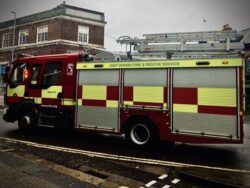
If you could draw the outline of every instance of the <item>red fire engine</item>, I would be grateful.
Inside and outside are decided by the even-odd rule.
[[[136,145],[146,145],[157,139],[190,143],[243,143],[243,60],[239,58],[226,58],[163,60],[134,61],[120,62],[90,62],[90,56],[75,54],[60,54],[58,55],[35,56],[18,58],[12,63],[7,82],[6,103],[8,107],[4,113],[4,120],[8,122],[18,121],[19,129],[26,130],[37,125],[52,125],[58,128],[68,129],[72,128],[114,134],[125,134],[126,138]]]

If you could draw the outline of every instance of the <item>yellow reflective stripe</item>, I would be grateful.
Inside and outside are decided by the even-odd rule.
[[[36,80],[32,80],[31,83],[32,84],[37,84],[37,81]]]
[[[34,97],[34,102],[37,104],[42,104],[42,98],[36,97]]]
[[[118,108],[118,101],[112,100],[107,100],[106,103],[106,107],[111,108]]]
[[[123,104],[126,105],[132,106],[133,105],[133,101],[124,101]]]
[[[236,107],[236,89],[234,88],[198,88],[198,105],[216,106],[235,107]]]
[[[58,93],[62,92],[62,86],[52,86],[47,89],[43,89],[42,92],[42,98],[56,99],[58,94]]]
[[[198,113],[198,105],[194,105],[182,104],[173,104],[173,111],[176,112],[181,112],[194,113]]]
[[[30,99],[34,100],[34,103],[37,104],[41,104],[42,102],[42,98],[38,97],[23,97],[26,99]]]
[[[97,63],[78,63],[77,65],[77,69],[119,69],[123,68],[125,69],[146,68],[165,68],[186,67],[226,67],[243,66],[243,62],[241,58],[228,58],[224,59],[206,59],[176,60],[165,60],[145,61],[139,61],[119,62],[109,62],[101,63],[103,62]],[[197,65],[197,62],[207,62],[210,64],[206,65]]]
[[[135,86],[134,89],[134,96],[133,101],[136,102],[146,102],[159,103],[163,103],[164,93],[164,88],[162,87],[155,87],[139,86]]]
[[[164,103],[163,106],[164,109],[167,109],[168,107],[167,103]]]
[[[62,101],[62,105],[69,106],[74,106],[75,105],[75,101],[72,99],[63,99]]]
[[[10,88],[10,86],[7,87],[7,96],[14,96],[14,95],[18,97],[23,97],[24,95],[25,90],[25,86],[23,85],[18,85],[18,86],[14,88]]]
[[[37,104],[41,104],[42,102],[42,98],[38,97],[25,97],[25,99],[30,99],[34,100],[34,103]]]
[[[78,99],[78,103],[77,104],[78,106],[82,106],[82,99]]]
[[[82,95],[83,99],[102,100],[106,100],[107,94],[107,88],[106,86],[90,85],[86,85],[82,86]]]
[[[26,99],[34,99],[34,97],[23,97]]]

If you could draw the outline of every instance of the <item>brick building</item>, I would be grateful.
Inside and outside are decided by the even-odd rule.
[[[67,5],[64,3],[48,11],[41,12],[27,16],[18,18],[16,19],[15,38],[14,44],[15,53],[18,52],[25,53],[33,55],[54,54],[70,52],[77,52],[89,49],[99,49],[104,47],[104,30],[106,23],[104,13]],[[3,74],[5,65],[11,60],[12,56],[13,33],[14,20],[4,22],[0,23],[0,73]],[[2,75],[0,77],[0,92],[3,91]]]

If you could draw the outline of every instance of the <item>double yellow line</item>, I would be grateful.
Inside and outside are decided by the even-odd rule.
[[[96,152],[84,150],[75,149],[64,147],[50,145],[40,144],[33,142],[15,139],[4,137],[0,137],[0,140],[15,144],[16,143],[24,144],[28,146],[55,151],[57,151],[76,154],[84,155],[86,156],[99,158],[116,160],[121,161],[138,163],[145,164],[174,167],[181,168],[188,168],[188,167],[208,169],[215,170],[226,171],[231,172],[250,173],[250,171],[248,170],[234,169],[218,167],[199,165],[184,163],[175,162],[160,160],[141,158],[133,157],[118,155],[110,154],[106,153]]]

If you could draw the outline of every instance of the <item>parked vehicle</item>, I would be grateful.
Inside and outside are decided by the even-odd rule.
[[[68,129],[72,128],[114,134],[125,134],[127,139],[134,144],[141,146],[146,145],[156,140],[176,141],[188,143],[243,143],[243,62],[242,58],[206,59],[161,60],[116,62],[96,62],[90,61],[89,55],[69,54],[52,55],[25,57],[17,58],[12,64],[9,74],[7,85],[6,103],[8,107],[4,112],[4,120],[8,122],[18,121],[18,125],[21,130],[26,130],[38,124],[43,125],[52,125],[58,128]]]

